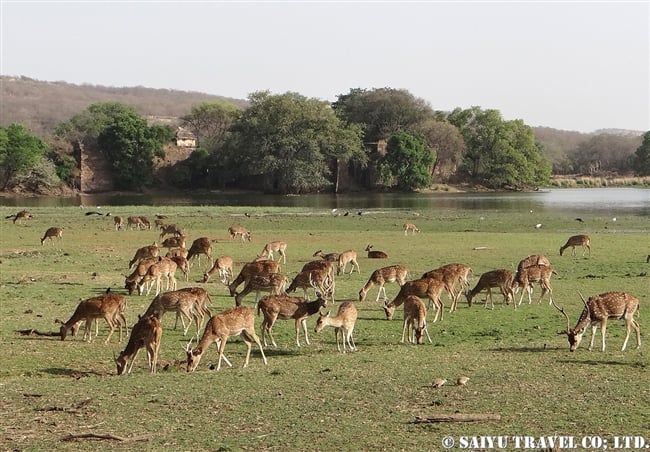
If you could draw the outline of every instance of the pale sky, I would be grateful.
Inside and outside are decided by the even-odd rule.
[[[259,2],[49,1],[45,2],[1,0],[1,74],[52,81],[120,87],[135,86],[193,91],[244,99],[253,91],[268,90],[276,95],[290,91],[332,102],[352,88],[404,88],[439,111],[475,106],[500,110],[505,120],[522,119],[527,125],[590,132],[603,127],[650,131],[650,1],[574,2],[404,2]]]

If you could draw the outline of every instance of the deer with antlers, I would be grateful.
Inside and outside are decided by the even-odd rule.
[[[324,260],[330,262],[337,262],[339,257],[339,253],[323,253],[322,250],[318,250],[311,256],[314,257],[319,257]]]
[[[187,360],[187,371],[192,372],[196,369],[203,355],[211,343],[216,343],[218,348],[218,356],[217,371],[220,370],[221,362],[224,358],[224,351],[227,340],[230,337],[239,335],[247,346],[247,351],[245,361],[242,367],[247,367],[249,362],[253,340],[258,345],[264,364],[267,366],[268,362],[259,339],[254,329],[254,321],[255,319],[253,310],[247,307],[240,306],[222,312],[214,316],[209,320],[202,337],[197,345],[194,349],[190,349],[191,340],[186,348]]]
[[[246,284],[253,276],[261,274],[276,273],[280,272],[280,262],[265,260],[267,261],[250,262],[245,264],[236,278],[229,285],[229,291],[231,296],[235,296],[237,287],[243,283]]]
[[[109,291],[108,293],[82,300],[78,305],[70,319],[66,323],[56,319],[55,322],[61,324],[60,331],[60,337],[62,341],[66,338],[68,330],[72,331],[73,337],[81,322],[85,320],[85,327],[84,340],[92,342],[92,331],[91,327],[94,320],[103,318],[109,326],[110,330],[105,343],[109,342],[116,326],[120,326],[120,342],[122,339],[122,325],[126,326],[128,335],[128,328],[124,314],[126,307],[126,300],[124,296]]]
[[[264,247],[260,256],[265,257],[273,261],[273,253],[276,252],[279,254],[284,264],[286,264],[286,250],[287,246],[286,242],[282,241],[274,241],[267,243]]]
[[[272,328],[276,320],[295,320],[296,344],[300,348],[300,327],[302,327],[306,344],[310,346],[307,330],[307,318],[314,314],[327,305],[327,301],[320,297],[313,301],[308,301],[302,298],[283,295],[270,295],[262,298],[258,305],[257,311],[258,315],[262,312],[264,319],[260,327],[261,335],[264,346],[267,347],[266,334],[269,337],[273,346],[278,347],[272,335]]]
[[[44,245],[46,239],[51,239],[49,240],[53,243],[54,237],[61,241],[64,228],[62,227],[51,227],[46,230],[46,231],[43,237],[40,241],[42,246]]]
[[[245,296],[252,292],[256,292],[255,304],[257,305],[260,299],[260,292],[267,292],[278,295],[285,293],[285,287],[289,282],[287,277],[279,273],[270,273],[268,274],[261,274],[253,276],[245,285],[243,289],[240,293],[236,293],[235,298],[236,306],[240,306]]]
[[[488,297],[491,304],[491,308],[494,309],[494,304],[491,291],[492,288],[499,288],[504,298],[504,303],[509,304],[510,300],[514,300],[514,293],[513,289],[514,275],[511,271],[504,269],[498,269],[483,273],[480,277],[479,280],[474,288],[466,294],[469,307],[472,305],[472,299],[479,293],[484,290],[487,290],[487,296],[484,307],[488,307]],[[516,309],[517,305],[514,303]]]
[[[155,373],[158,359],[158,354],[162,333],[162,326],[158,315],[141,316],[137,323],[133,326],[129,340],[126,347],[115,360],[117,368],[117,375],[130,374],[139,350],[144,347],[147,351],[148,365],[151,373]]]
[[[167,235],[171,235],[179,237],[180,236],[184,236],[183,232],[180,227],[179,227],[175,224],[167,224],[169,225],[162,224],[160,227],[161,233],[159,237],[160,241],[161,239],[162,241],[166,234]]]
[[[564,245],[560,247],[559,253],[561,257],[565,249],[571,246],[572,250],[572,256],[576,256],[576,247],[581,246],[583,250],[582,256],[583,258],[587,250],[590,257],[590,237],[587,235],[576,235],[570,237]]]
[[[639,324],[634,319],[634,315],[639,311],[639,299],[631,294],[623,292],[610,292],[590,297],[587,301],[580,292],[579,294],[585,306],[576,325],[572,330],[570,326],[570,320],[564,309],[559,307],[553,302],[554,307],[562,313],[567,321],[566,330],[557,334],[567,334],[571,352],[575,351],[579,346],[587,327],[591,325],[592,329],[591,341],[588,350],[592,350],[598,325],[601,325],[602,349],[604,353],[606,346],[605,340],[607,323],[609,319],[623,319],[626,323],[626,335],[621,350],[625,350],[632,328],[636,332],[637,350],[641,345]]]
[[[383,292],[384,301],[388,299],[385,288],[385,284],[397,282],[400,287],[404,285],[409,275],[409,271],[407,267],[400,265],[394,265],[378,269],[373,272],[365,285],[364,285],[359,292],[359,301],[364,301],[367,293],[374,285],[378,285],[378,293],[375,301],[378,301]]]
[[[415,224],[411,223],[404,223],[403,226],[404,234],[405,236],[408,235],[408,232],[411,231],[413,235],[420,232],[420,230]]]
[[[229,227],[228,231],[232,241],[238,237],[240,238],[242,243],[246,241],[251,241],[252,235],[250,231],[246,228],[240,225],[234,225]]]
[[[409,295],[414,295],[422,298],[426,297],[429,298],[431,306],[435,307],[436,313],[432,322],[436,322],[439,315],[442,322],[443,318],[444,305],[441,299],[441,294],[445,284],[441,281],[433,278],[423,278],[406,282],[402,285],[398,294],[392,302],[388,303],[384,302],[383,308],[386,315],[387,320],[392,320],[396,308],[402,305]]]
[[[202,282],[206,283],[214,273],[218,273],[221,282],[226,285],[229,285],[233,277],[233,261],[232,257],[228,256],[221,256],[215,260],[214,264],[211,269],[204,273]]]
[[[313,287],[316,297],[322,297],[328,300],[333,300],[334,296],[334,289],[335,285],[334,280],[332,263],[324,260],[320,261],[312,261],[304,265],[302,270],[296,275],[289,286],[286,291],[290,293],[295,291],[300,288],[304,290],[304,299],[309,300],[308,290]]]
[[[336,317],[331,317],[331,311],[324,314],[320,313],[314,331],[318,333],[328,326],[335,328],[335,336],[338,352],[346,353],[346,343],[351,352],[358,351],[354,342],[353,335],[354,330],[358,314],[356,306],[351,302],[343,302],[339,307]],[[339,335],[341,336],[343,345],[342,350],[339,344]]]
[[[360,274],[360,269],[359,265],[357,261],[357,252],[353,250],[348,250],[339,254],[337,269],[337,275],[344,274],[348,263],[352,264],[351,265],[350,276],[356,267],[358,273]]]

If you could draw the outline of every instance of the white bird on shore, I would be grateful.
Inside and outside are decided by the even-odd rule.
[[[537,229],[538,229],[542,228],[543,224],[539,223],[540,224],[536,224],[535,227]]]

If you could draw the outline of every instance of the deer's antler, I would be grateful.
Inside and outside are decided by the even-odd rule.
[[[559,308],[552,299],[551,301],[552,303],[555,308],[563,314],[567,321],[567,326],[566,330],[558,333],[559,334],[568,334],[570,330],[570,321],[568,316],[564,310],[563,308]]]

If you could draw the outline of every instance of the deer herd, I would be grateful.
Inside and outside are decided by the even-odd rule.
[[[319,249],[293,278],[281,273],[281,266],[287,263],[287,242],[273,241],[266,243],[256,258],[243,264],[237,276],[233,278],[235,263],[230,255],[213,258],[212,239],[200,236],[186,249],[185,230],[174,224],[166,224],[162,216],[154,221],[160,232],[157,241],[137,249],[128,264],[131,273],[125,276],[125,288],[128,293],[148,296],[155,287],[153,300],[131,329],[127,346],[115,359],[118,375],[130,373],[139,349],[146,348],[150,372],[155,373],[163,330],[162,317],[167,312],[175,312],[175,330],[180,319],[185,336],[195,324],[198,342],[192,347],[192,338],[185,347],[187,372],[194,372],[210,344],[215,343],[218,351],[216,368],[232,365],[224,353],[226,342],[230,337],[240,336],[247,348],[244,367],[248,365],[253,341],[258,348],[264,365],[268,362],[264,350],[270,346],[278,347],[271,331],[277,320],[294,320],[296,346],[301,347],[301,329],[305,345],[310,345],[307,323],[308,317],[317,315],[314,332],[318,333],[329,326],[334,328],[337,350],[343,353],[357,351],[354,334],[358,306],[351,300],[340,300],[337,315],[332,316],[329,305],[335,302],[336,277],[353,278],[353,272],[361,273],[357,252],[351,249],[338,253],[324,253]],[[388,320],[392,319],[397,308],[403,305],[402,341],[422,345],[424,336],[432,343],[427,327],[427,316],[432,317],[431,322],[444,321],[444,298],[450,299],[449,313],[455,312],[463,293],[469,308],[480,292],[485,292],[484,307],[494,309],[492,289],[498,289],[505,304],[517,309],[527,294],[529,305],[533,303],[532,294],[535,283],[541,288],[538,305],[548,293],[549,302],[567,321],[566,329],[558,334],[567,334],[571,353],[577,349],[587,328],[591,325],[592,333],[589,350],[593,347],[597,326],[601,326],[602,348],[604,352],[607,321],[611,319],[625,320],[626,334],[621,350],[625,350],[632,328],[636,335],[636,347],[640,348],[640,329],[635,317],[639,310],[639,298],[625,292],[609,292],[585,298],[580,294],[584,307],[574,329],[564,308],[557,305],[553,297],[551,278],[558,275],[547,257],[541,254],[528,256],[520,260],[515,271],[504,269],[489,270],[479,275],[476,284],[471,289],[472,267],[461,263],[450,263],[428,271],[415,280],[405,265],[391,265],[374,269],[355,297],[360,302],[365,302],[368,293],[376,286],[378,292],[373,302],[380,303]],[[122,328],[129,334],[126,316],[127,298],[108,289],[105,293],[81,301],[68,321],[55,320],[61,324],[59,336],[62,342],[70,332],[73,337],[85,321],[83,340],[92,341],[92,323],[104,319],[110,330],[104,342],[109,342],[117,327],[122,341]],[[192,265],[201,266],[200,255],[206,256],[208,268],[199,283],[206,283],[217,273],[218,281],[228,289],[235,302],[233,308],[213,315],[209,306],[212,298],[203,287],[177,287],[176,272],[180,269],[187,283]],[[576,235],[569,238],[559,251],[560,257],[569,246],[574,257],[578,246],[590,255],[590,238],[586,235]],[[241,225],[228,227],[229,241],[252,242],[252,233]],[[152,225],[144,216],[129,216],[125,228],[148,230]],[[63,227],[50,227],[44,234],[41,245],[48,239],[62,241]],[[365,249],[368,259],[388,259],[388,254],[368,244]],[[400,288],[390,302],[385,287],[394,282]],[[404,236],[421,232],[413,223],[404,223]],[[33,218],[26,210],[9,217],[17,221]],[[255,292],[255,308],[243,305],[245,297]],[[116,215],[113,219],[116,231],[123,230],[125,221]],[[259,337],[255,331],[255,314],[261,318]],[[300,296],[289,296],[298,289],[303,289]],[[520,291],[519,301],[514,295]]]

